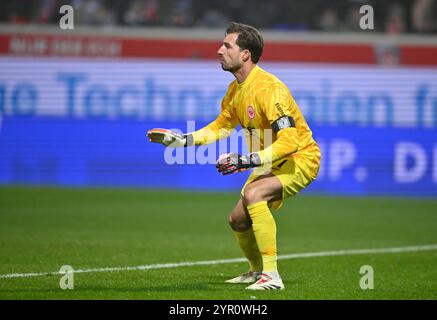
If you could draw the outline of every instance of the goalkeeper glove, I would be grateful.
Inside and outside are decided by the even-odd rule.
[[[227,154],[224,154],[220,156],[216,164],[216,169],[217,167],[219,173],[223,175],[244,171],[261,165],[261,160],[257,153],[253,153],[248,155],[242,156],[236,153],[231,153]]]
[[[148,136],[150,142],[155,142],[163,144],[164,146],[177,147],[182,147],[187,146],[187,135],[185,135],[179,134],[170,130],[159,128],[155,128],[150,130],[147,132],[147,138]]]

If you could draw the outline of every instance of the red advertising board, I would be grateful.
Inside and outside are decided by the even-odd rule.
[[[22,34],[18,33],[10,34],[0,34],[0,54],[11,56],[51,57],[114,58],[171,58],[194,59],[216,59],[220,41],[191,39],[165,39],[126,37],[44,34]],[[263,58],[266,61],[308,62],[333,63],[374,64],[378,62],[376,46],[371,43],[336,43],[292,41],[266,41]],[[437,65],[437,45],[402,45],[398,46],[399,63],[405,65]]]

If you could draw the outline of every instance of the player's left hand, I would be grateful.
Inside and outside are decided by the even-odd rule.
[[[235,153],[228,153],[226,154],[222,154],[217,161],[216,166],[219,173],[222,173],[222,175],[226,175],[247,170],[254,167],[261,165],[261,161],[256,153],[243,156],[239,154]]]

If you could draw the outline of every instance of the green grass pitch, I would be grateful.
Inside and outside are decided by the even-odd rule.
[[[237,200],[238,193],[215,193],[137,190],[10,187],[0,187],[0,274],[58,271],[62,265],[70,265],[76,269],[96,269],[110,267],[132,267],[150,264],[188,262],[238,258],[243,257],[227,224],[227,217]],[[59,286],[61,275],[11,278],[0,278],[0,299],[428,299],[437,299],[437,250],[427,251],[315,257],[279,260],[279,269],[286,287],[284,291],[249,292],[244,285],[225,284],[224,280],[247,270],[247,264],[243,262],[208,265],[183,266],[171,268],[80,273],[74,275],[74,290],[62,290]],[[385,248],[437,244],[437,199],[327,197],[299,195],[286,201],[283,208],[275,214],[278,230],[278,249],[280,255],[299,253],[339,250]],[[362,290],[359,285],[362,275],[359,271],[362,265],[371,265],[374,271],[374,290]]]

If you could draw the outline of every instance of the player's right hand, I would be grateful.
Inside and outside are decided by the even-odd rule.
[[[257,166],[261,165],[261,161],[256,153],[251,154],[242,156],[236,153],[227,153],[221,155],[217,161],[216,165],[217,171],[223,175],[234,174],[232,173],[241,172]]]
[[[165,146],[176,147],[182,147],[186,146],[186,136],[177,133],[170,130],[165,129],[161,128],[156,128],[149,130],[147,133],[147,138],[148,136],[150,142],[154,142],[162,144]]]

